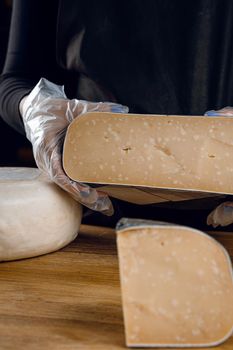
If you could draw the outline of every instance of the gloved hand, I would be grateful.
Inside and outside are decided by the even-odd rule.
[[[113,209],[111,202],[107,195],[85,184],[75,182],[66,176],[63,170],[62,163],[62,150],[64,139],[68,125],[72,122],[73,119],[86,112],[117,112],[128,113],[128,108],[118,104],[107,102],[96,103],[75,99],[69,100],[66,96],[63,87],[52,83],[47,80],[42,78],[31,92],[23,101],[20,109],[27,137],[32,144],[33,152],[37,166],[45,173],[58,185],[66,191],[70,193],[73,198],[84,205],[93,210],[99,211],[107,215],[112,215]]]
[[[208,225],[212,225],[215,229],[218,226],[225,226],[229,225],[233,223],[233,202],[224,202],[218,206],[208,215],[207,219],[207,223]]]
[[[207,223],[208,225],[212,225],[214,227],[221,226],[225,226],[229,225],[233,223],[233,202],[228,202],[223,203],[218,206],[208,215],[207,219]],[[219,110],[214,110],[208,111],[204,114],[207,116],[233,116],[233,107],[228,106],[223,108]]]
[[[206,112],[205,115],[206,116],[231,116],[232,118],[233,114],[233,107],[228,106],[226,107],[225,107],[219,110],[211,110]]]

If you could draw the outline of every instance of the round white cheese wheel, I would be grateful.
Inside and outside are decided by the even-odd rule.
[[[77,236],[82,216],[82,209],[81,205],[71,198],[69,194],[64,191],[48,179],[36,168],[0,168],[0,261],[20,259],[36,256],[52,252],[63,247],[72,241]]]

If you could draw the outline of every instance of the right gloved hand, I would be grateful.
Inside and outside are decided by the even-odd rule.
[[[62,149],[66,131],[68,126],[73,119],[84,113],[93,111],[98,112],[111,112],[128,113],[128,108],[118,104],[107,102],[96,103],[75,99],[69,100],[66,96],[63,87],[52,83],[47,80],[42,78],[28,96],[24,98],[20,107],[22,118],[24,124],[27,137],[32,144],[33,152],[37,166],[45,173],[58,185],[66,191],[70,193],[73,198],[82,204],[93,210],[99,211],[107,215],[113,215],[113,208],[109,197],[103,192],[98,191],[85,184],[76,182],[72,180],[64,173],[62,165]]]

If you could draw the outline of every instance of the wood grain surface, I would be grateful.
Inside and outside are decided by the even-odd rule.
[[[82,225],[77,239],[67,247],[57,252],[39,257],[12,262],[0,263],[0,350],[52,350],[91,349],[112,350],[125,348],[124,331],[121,301],[117,255],[114,229]],[[233,233],[219,232],[213,236],[226,246],[233,259]],[[233,337],[216,349],[223,350],[233,350]]]

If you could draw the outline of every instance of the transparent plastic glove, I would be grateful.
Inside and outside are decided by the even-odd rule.
[[[89,208],[93,210],[99,211],[107,215],[113,215],[113,208],[110,199],[104,192],[100,192],[93,188],[87,185],[73,181],[64,173],[62,165],[62,151],[64,139],[68,125],[72,122],[73,119],[84,113],[92,111],[99,112],[111,112],[128,113],[128,108],[118,104],[107,102],[94,103],[86,101],[74,99],[70,100],[66,97],[63,87],[52,83],[47,80],[42,78],[24,101],[21,107],[22,120],[24,124],[27,137],[32,144],[34,157],[38,168],[48,175],[55,183],[65,190],[70,193],[73,198]]]
[[[233,223],[233,202],[224,202],[218,206],[208,215],[207,219],[207,223],[208,225],[212,225],[214,228],[218,226],[225,226],[229,225]]]
[[[225,202],[215,208],[208,216],[207,219],[207,223],[208,225],[212,225],[214,227],[221,226],[225,226],[229,225],[233,223],[233,202]],[[205,115],[208,116],[228,116],[233,117],[233,107],[229,106],[228,106],[218,110],[211,110],[206,112]]]
[[[208,116],[229,116],[233,117],[233,107],[228,106],[226,107],[225,107],[219,110],[211,110],[206,112],[205,115]]]

